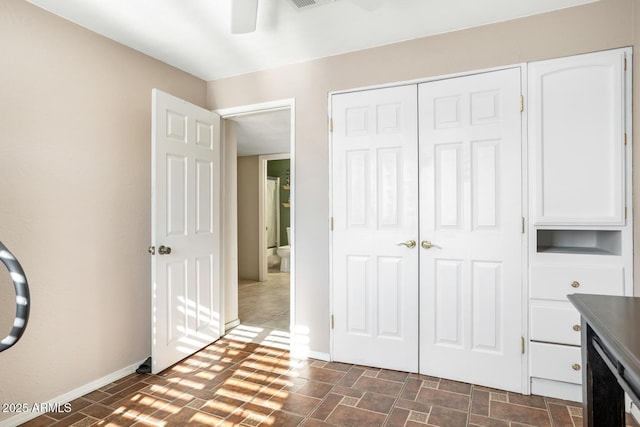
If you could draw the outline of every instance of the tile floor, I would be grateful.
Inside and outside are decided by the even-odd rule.
[[[583,425],[581,404],[536,396],[528,396],[427,376],[340,363],[293,359],[287,350],[288,300],[288,286],[284,276],[275,277],[272,283],[242,283],[239,289],[241,299],[240,316],[243,323],[227,336],[158,375],[133,374],[71,402],[72,413],[47,413],[23,425],[30,426],[192,426],[198,425],[219,426],[424,426],[564,426],[571,427]],[[284,300],[286,304],[276,304],[274,300]],[[250,314],[243,311],[252,306]]]

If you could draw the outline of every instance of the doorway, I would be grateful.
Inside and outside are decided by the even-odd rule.
[[[235,210],[225,208],[226,214],[223,220],[227,234],[225,238],[226,258],[223,262],[225,271],[225,310],[223,314],[227,336],[244,341],[289,349],[289,333],[294,314],[293,308],[295,257],[293,248],[294,196],[294,100],[286,100],[262,104],[258,104],[217,111],[222,116],[225,139],[224,146],[225,204],[235,206]],[[278,209],[269,214],[267,208],[269,182],[273,182],[272,194]],[[270,163],[280,163],[274,173]]]

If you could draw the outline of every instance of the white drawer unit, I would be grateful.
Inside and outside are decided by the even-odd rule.
[[[533,377],[548,379],[569,383],[580,384],[582,376],[581,355],[581,351],[580,347],[544,343],[532,342],[530,346],[531,369],[529,374]]]
[[[560,399],[577,402],[582,402],[582,389],[581,384],[576,384],[552,380],[533,377],[530,379],[531,387],[531,394],[553,397]]]
[[[530,291],[530,298],[562,301],[566,301],[566,295],[576,293],[613,295],[624,295],[624,269],[620,266],[601,266],[553,264],[549,265],[543,264],[535,264],[530,267],[531,274]]]
[[[581,320],[579,314],[568,301],[567,295],[578,294],[633,296],[633,231],[631,113],[631,76],[632,52],[631,47],[530,63],[528,65],[527,101],[528,121],[528,217],[523,219],[527,225],[528,253],[528,356],[530,393],[577,401],[581,400],[581,386],[583,371],[581,364]]]
[[[580,316],[576,309],[568,303],[558,303],[554,305],[545,301],[532,301],[530,308],[530,339],[534,341],[580,346],[581,336],[580,331],[581,329]]]

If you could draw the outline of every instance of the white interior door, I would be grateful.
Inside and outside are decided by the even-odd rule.
[[[523,243],[522,220],[520,69],[509,69],[499,71],[426,83],[419,85],[420,195],[420,373],[515,391],[522,391],[523,380],[521,342],[523,330],[522,257]]]
[[[334,360],[416,372],[418,361],[418,248],[406,243],[417,240],[418,221],[417,118],[417,86],[406,86],[336,95],[332,96],[333,131],[332,138],[332,192],[333,196],[332,271],[333,313],[334,317],[333,352]]]
[[[152,244],[155,250],[152,260],[152,372],[156,374],[219,338],[221,334],[220,300],[220,119],[216,114],[155,89],[152,93]]]

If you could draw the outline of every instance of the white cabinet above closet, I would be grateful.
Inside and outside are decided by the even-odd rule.
[[[622,225],[624,221],[624,183],[625,173],[624,156],[625,134],[625,50],[621,49],[531,63],[529,67],[529,130],[532,160],[533,214],[533,224],[563,224],[580,225],[609,224]]]

